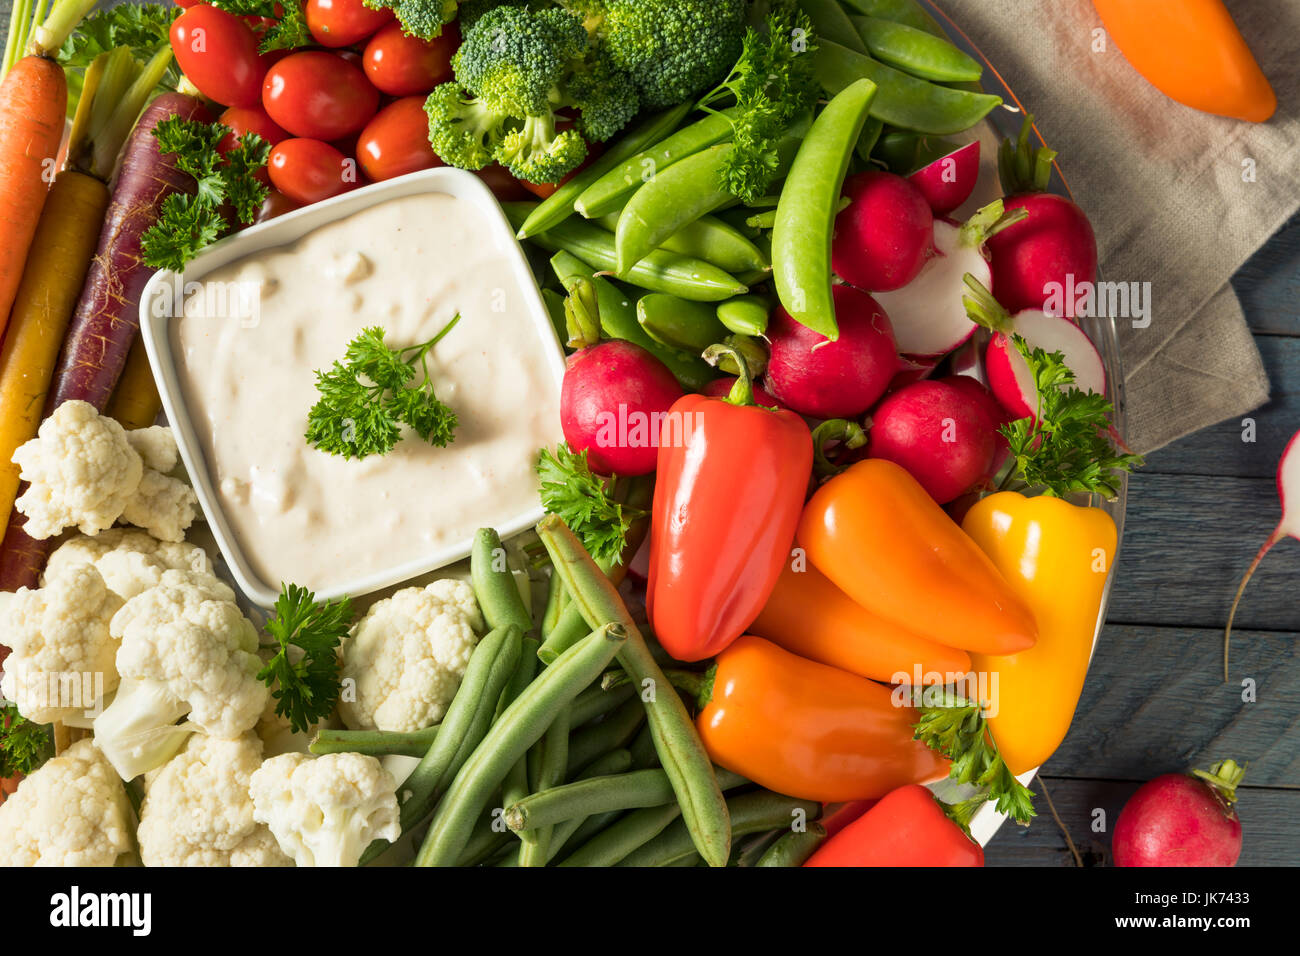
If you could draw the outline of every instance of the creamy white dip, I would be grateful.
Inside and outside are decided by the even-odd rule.
[[[248,256],[204,275],[202,287],[261,288],[253,322],[246,309],[200,290],[186,299],[185,314],[169,326],[180,385],[221,508],[254,573],[274,589],[283,581],[322,591],[419,559],[471,538],[475,531],[538,507],[535,456],[539,446],[560,442],[559,387],[545,350],[555,351],[533,322],[507,256],[506,242],[472,203],[446,195],[428,194],[389,201],[319,228],[294,244]],[[458,312],[462,319],[428,357],[437,396],[453,408],[460,419],[453,444],[437,449],[408,431],[390,454],[350,460],[315,450],[304,439],[308,413],[317,398],[314,371],[343,358],[347,344],[364,326],[383,326],[389,346],[413,345],[431,339]]]

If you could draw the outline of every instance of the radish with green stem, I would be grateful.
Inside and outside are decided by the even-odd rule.
[[[978,181],[980,166],[980,144],[977,140],[933,161],[906,177],[907,181],[918,189],[936,216],[946,215],[959,207],[971,196]]]
[[[1265,555],[1286,536],[1300,540],[1300,517],[1292,517],[1288,511],[1288,503],[1300,501],[1300,454],[1295,453],[1300,446],[1300,432],[1296,432],[1289,441],[1279,461],[1276,476],[1276,484],[1282,515],[1275,529],[1258,551],[1242,578],[1231,605],[1224,635],[1224,682],[1229,681],[1229,646],[1234,617],[1245,588]],[[1289,495],[1289,490],[1295,490],[1295,495]]]
[[[897,291],[876,293],[877,300],[890,317],[900,352],[913,356],[938,356],[951,352],[969,339],[977,327],[967,314],[962,301],[965,274],[973,274],[986,286],[994,280],[984,249],[989,238],[1025,216],[1023,212],[1007,213],[1000,200],[981,208],[963,226],[936,219],[933,227],[935,255],[927,260],[919,274],[907,285]]]
[[[1117,819],[1112,839],[1112,852],[1115,865],[1121,867],[1168,867],[1172,866],[1231,867],[1238,861],[1242,846],[1242,829],[1235,807],[1237,790],[1246,769],[1230,759],[1213,764],[1209,770],[1195,770],[1187,774],[1165,774],[1146,783],[1128,800]]]
[[[1105,366],[1099,352],[1083,330],[1071,320],[1035,309],[1025,309],[1013,315],[1003,308],[988,289],[974,275],[966,275],[967,294],[963,299],[971,321],[993,332],[985,353],[985,367],[990,389],[1003,407],[1015,418],[1033,418],[1038,404],[1037,388],[1028,364],[1013,340],[1018,335],[1032,348],[1039,348],[1048,353],[1059,352],[1075,376],[1075,386],[1083,391],[1104,395],[1106,388]]]

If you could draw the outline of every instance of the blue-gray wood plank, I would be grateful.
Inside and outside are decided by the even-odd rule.
[[[1130,483],[1127,523],[1106,625],[1069,736],[1043,770],[1053,803],[1088,866],[1109,863],[1109,833],[1121,807],[1142,780],[1231,756],[1250,763],[1240,802],[1244,836],[1243,865],[1300,865],[1300,599],[1300,543],[1286,538],[1265,560],[1246,591],[1234,626],[1231,683],[1222,680],[1222,630],[1238,579],[1280,516],[1274,480],[1277,461],[1291,435],[1300,428],[1300,216],[1296,216],[1240,270],[1233,280],[1273,384],[1270,403],[1247,417],[1215,425],[1156,452]],[[1027,829],[1006,824],[986,849],[987,865],[1075,865],[1040,792],[1034,801],[1040,817]]]

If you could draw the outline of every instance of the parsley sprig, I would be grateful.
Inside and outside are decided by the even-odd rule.
[[[976,787],[980,793],[946,810],[955,821],[966,827],[978,806],[992,800],[999,811],[1026,825],[1036,816],[1032,803],[1033,793],[1016,779],[1004,762],[988,728],[981,705],[956,697],[942,706],[927,706],[920,709],[920,717],[913,737],[952,760],[949,777],[959,783]]]
[[[222,210],[223,204],[232,207],[239,223],[252,223],[268,193],[267,187],[255,175],[267,162],[271,147],[263,138],[251,132],[243,134],[232,149],[223,156],[216,147],[230,131],[225,125],[171,117],[158,124],[153,132],[161,154],[173,154],[175,167],[196,181],[196,194],[175,193],[167,197],[161,206],[159,220],[147,229],[142,238],[145,264],[180,272],[187,263],[232,228]]]
[[[304,732],[332,712],[340,694],[339,662],[336,649],[349,630],[352,614],[351,600],[345,597],[336,602],[316,604],[314,593],[294,584],[285,584],[275,606],[275,615],[266,623],[266,632],[274,641],[278,651],[257,674],[257,678],[271,687],[277,714],[288,718],[294,732]]]
[[[1100,494],[1111,500],[1119,494],[1121,475],[1144,463],[1141,456],[1117,450],[1113,443],[1110,416],[1114,408],[1105,396],[1074,388],[1075,374],[1065,363],[1063,354],[1030,347],[1023,337],[1015,334],[1011,339],[1031,370],[1038,397],[1035,415],[1005,424],[1000,430],[1008,440],[1014,461],[1013,475],[1018,475],[1028,486],[1042,488],[1045,494],[1061,496],[1076,492]]]
[[[595,561],[619,564],[632,524],[646,516],[646,511],[616,500],[617,478],[613,476],[607,478],[594,473],[588,462],[587,451],[575,452],[565,443],[560,443],[555,450],[541,449],[536,469],[539,476],[541,501],[546,511],[561,517],[580,539]]]
[[[238,16],[254,16],[273,21],[262,34],[259,52],[264,53],[281,49],[290,49],[316,43],[307,28],[303,0],[210,0],[212,5]]]
[[[20,715],[15,704],[0,705],[0,780],[20,774],[30,774],[40,767],[53,753],[53,744],[49,728],[44,725],[37,724]]]
[[[366,327],[348,346],[343,361],[335,361],[329,370],[316,370],[316,386],[321,397],[309,412],[306,440],[321,451],[351,459],[390,452],[401,438],[401,425],[408,425],[421,439],[441,448],[453,442],[458,420],[456,412],[436,397],[428,366],[428,353],[459,323],[458,313],[437,335],[425,343],[395,349],[386,345],[382,327]],[[423,375],[418,385],[414,383],[417,362]]]

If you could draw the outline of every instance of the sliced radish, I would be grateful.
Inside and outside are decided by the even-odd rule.
[[[1224,681],[1229,681],[1228,661],[1230,636],[1236,611],[1247,584],[1266,554],[1286,536],[1300,540],[1300,514],[1293,515],[1288,510],[1289,503],[1300,502],[1300,452],[1300,432],[1296,432],[1289,441],[1279,461],[1276,477],[1277,491],[1282,512],[1279,522],[1273,532],[1260,548],[1242,578],[1230,609],[1224,636]]]
[[[906,177],[921,193],[936,216],[945,215],[956,209],[970,197],[978,181],[980,166],[980,141],[974,141],[936,160]]]

